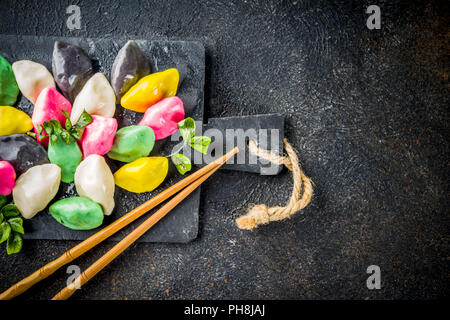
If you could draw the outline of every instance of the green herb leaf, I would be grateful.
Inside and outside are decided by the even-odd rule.
[[[6,218],[19,216],[20,214],[19,210],[17,209],[16,205],[12,204],[9,204],[5,206],[1,209],[1,212],[4,216]]]
[[[53,131],[53,126],[51,122],[44,122],[43,125],[43,127],[45,131],[49,136],[52,135],[54,130]],[[42,126],[41,127],[42,129]]]
[[[7,201],[7,199],[5,195],[0,195],[0,209],[4,206]]]
[[[65,124],[65,128],[66,130],[70,130],[72,128],[72,124],[70,120],[69,114],[66,110],[62,110],[62,112],[66,119]]]
[[[65,116],[66,120],[70,118],[69,115],[69,114],[66,110],[62,110],[63,115]]]
[[[70,130],[72,127],[71,121],[68,119],[66,119],[65,124],[65,128],[66,130]]]
[[[64,130],[60,122],[56,120],[51,120],[49,121],[53,128],[53,130],[55,134],[59,134]]]
[[[71,136],[76,140],[80,140],[82,136],[84,129],[85,128],[73,127],[70,131]]]
[[[70,145],[71,141],[71,137],[69,133],[70,132],[64,131],[62,131],[60,135],[60,136],[65,143],[69,145]]]
[[[85,126],[92,122],[92,117],[84,110],[74,127],[70,121],[69,114],[66,110],[61,110],[66,119],[64,126],[64,129],[59,121],[55,120],[50,120],[43,123],[43,128],[48,135],[49,136],[50,144],[54,145],[58,138],[61,138],[66,144],[70,145],[72,141],[72,137],[75,140],[80,140],[82,136]],[[46,137],[40,135],[38,140],[41,140]],[[36,135],[29,134],[32,136],[36,137]]]
[[[21,236],[19,233],[13,232],[9,237],[7,241],[7,253],[8,255],[17,253],[21,251],[23,245],[23,241]]]
[[[196,136],[190,139],[190,146],[194,149],[206,155],[208,147],[209,146],[211,142],[211,138],[207,136]]]
[[[176,154],[171,157],[172,161],[176,167],[179,173],[183,175],[187,172],[191,170],[191,162],[189,158],[182,154]]]
[[[52,146],[53,145],[56,143],[56,142],[58,138],[58,136],[56,135],[51,135],[49,139]]]
[[[0,243],[2,243],[8,239],[10,235],[11,231],[11,227],[6,221],[0,224]]]
[[[38,129],[38,133],[41,134],[43,133],[43,129],[42,125],[38,125],[37,127]]]
[[[90,114],[89,114],[84,110],[82,114],[80,116],[76,124],[77,127],[81,127],[82,128],[86,126],[92,122],[92,118]]]
[[[32,138],[36,139],[36,134],[35,133],[30,131],[31,132],[27,132],[27,135],[31,136]]]
[[[0,213],[0,224],[3,222],[4,218],[3,214]]]
[[[188,143],[192,140],[191,139],[195,134],[195,120],[189,117],[178,123],[178,127],[180,131],[180,133],[184,140]]]
[[[8,222],[12,230],[19,233],[24,234],[23,222],[22,218],[18,217],[14,218],[12,218],[8,220]]]
[[[83,112],[74,127],[73,125],[69,131],[70,135],[76,140],[80,140],[83,134],[85,126],[86,126],[92,122],[92,116],[85,111],[83,111]]]

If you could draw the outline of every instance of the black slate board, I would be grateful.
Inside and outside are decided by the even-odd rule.
[[[203,128],[205,134],[214,138],[209,149],[215,146],[214,133],[219,134],[223,137],[223,146],[224,152],[214,154],[217,157],[229,151],[226,146],[239,147],[240,152],[234,157],[229,160],[221,169],[241,171],[261,174],[262,175],[276,175],[280,173],[284,165],[275,165],[257,157],[251,158],[248,149],[247,144],[250,138],[256,143],[259,148],[273,152],[277,154],[283,154],[284,147],[283,145],[285,117],[280,114],[259,114],[261,115],[237,116],[232,117],[210,118]]]
[[[177,95],[184,101],[186,116],[190,116],[199,121],[203,120],[205,65],[205,50],[201,43],[193,41],[161,41],[135,40],[139,46],[149,59],[153,72],[162,71],[174,67],[179,69],[182,80]],[[51,71],[51,60],[54,42],[58,40],[81,46],[91,58],[96,72],[102,72],[109,78],[111,68],[116,54],[129,39],[102,39],[0,35],[1,44],[0,54],[12,63],[18,60],[30,60],[43,64]],[[144,242],[166,242],[183,243],[188,242],[196,238],[198,231],[198,219],[200,188],[199,188],[181,203],[168,215],[137,241]],[[82,240],[95,233],[98,229],[87,231],[75,231],[62,226],[51,217],[47,209],[31,219],[25,221],[26,239]],[[168,177],[162,185],[151,193],[134,194],[117,187],[115,193],[116,206],[111,216],[105,216],[103,226],[109,224],[117,218],[133,209],[182,178],[171,166]],[[119,128],[138,123],[143,115],[123,108],[117,105],[115,116],[119,124]],[[167,139],[158,141],[151,155],[168,154],[175,143]],[[61,183],[59,192],[54,200],[77,195],[74,184]],[[34,107],[25,97],[21,96],[15,106],[31,115]],[[113,240],[120,240],[140,222],[136,222],[109,238]],[[113,173],[123,164],[105,157]],[[145,215],[139,221],[149,216]]]

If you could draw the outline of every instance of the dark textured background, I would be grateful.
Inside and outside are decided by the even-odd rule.
[[[383,299],[435,298],[448,296],[449,273],[448,164],[448,74],[449,70],[448,5],[429,1],[338,1],[197,1],[109,1],[2,1],[0,7],[0,33],[94,37],[122,36],[152,39],[194,39],[204,42],[207,56],[205,118],[279,112],[286,114],[286,135],[298,151],[304,169],[316,183],[315,195],[311,205],[288,221],[270,224],[252,232],[237,230],[233,218],[245,212],[250,203],[280,204],[288,199],[291,185],[290,176],[285,170],[280,176],[262,176],[237,172],[220,172],[203,187],[199,238],[190,244],[135,244],[76,294],[73,299],[178,299],[183,298],[328,299],[332,298]],[[76,244],[68,241],[25,241],[23,253],[9,257],[0,249],[0,290],[4,289]],[[20,298],[50,298],[65,285],[67,274],[62,270],[36,286]],[[80,5],[82,13],[82,30],[70,31],[66,28],[65,8],[71,3]],[[366,267],[372,264],[380,265],[382,273],[382,290],[369,291],[366,287]],[[370,3],[381,6],[382,30],[367,30],[365,10]],[[76,260],[83,269],[114,244],[109,242]]]

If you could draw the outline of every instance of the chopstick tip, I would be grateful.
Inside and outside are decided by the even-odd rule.
[[[238,147],[234,147],[231,151],[226,154],[226,160],[230,159],[233,156],[239,152],[239,148]]]
[[[239,152],[239,148],[237,147],[236,147],[231,150],[231,151],[226,154],[224,158],[224,162],[226,162],[232,157]]]

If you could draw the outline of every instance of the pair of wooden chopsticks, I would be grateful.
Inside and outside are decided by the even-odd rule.
[[[95,246],[173,195],[180,192],[175,196],[160,209],[146,220],[82,273],[77,279],[54,296],[51,300],[63,300],[67,299],[74,293],[77,288],[74,284],[78,284],[82,286],[92,278],[168,213],[185,198],[224,164],[229,159],[240,150],[236,147],[225,155],[192,174],[154,197],[96,233],[35,272],[12,286],[4,292],[0,294],[0,300],[11,299],[19,295],[27,290],[36,283],[48,277],[61,267],[75,259],[91,249]]]

